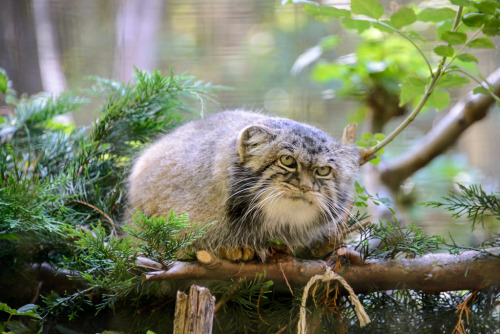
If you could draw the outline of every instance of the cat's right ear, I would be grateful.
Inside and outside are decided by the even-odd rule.
[[[244,162],[249,155],[253,155],[259,151],[259,148],[275,139],[276,135],[273,130],[265,126],[261,125],[252,125],[242,129],[238,137],[237,144],[238,152],[240,157],[240,161]]]

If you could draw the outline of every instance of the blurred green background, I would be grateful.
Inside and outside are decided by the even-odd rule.
[[[348,64],[369,56],[384,45],[388,56],[400,49],[410,58],[412,50],[402,50],[406,46],[388,43],[384,35],[367,32],[363,39],[356,32],[344,30],[336,20],[320,21],[305,13],[300,5],[283,5],[279,0],[211,0],[146,0],[0,0],[0,67],[7,71],[17,92],[31,94],[43,91],[57,94],[64,90],[75,90],[92,84],[85,77],[98,76],[126,81],[132,80],[133,67],[146,70],[157,69],[167,74],[171,67],[176,74],[186,72],[201,80],[234,88],[216,93],[219,104],[211,104],[211,111],[240,108],[257,110],[314,124],[338,138],[347,122],[360,121],[362,133],[367,103],[353,94],[346,99],[346,82],[325,80],[307,63],[316,57],[326,61],[341,58]],[[454,187],[454,183],[482,183],[487,191],[498,191],[500,179],[500,116],[497,109],[491,111],[487,118],[470,128],[453,149],[405,182],[401,190],[409,203],[438,199]],[[448,214],[410,204],[409,213],[429,233],[446,234],[450,229],[456,240],[471,244],[484,240],[488,233],[479,230],[471,234],[469,225],[457,219],[443,225],[443,220],[449,220]],[[440,119],[457,100],[476,85],[470,84],[454,91],[450,106],[439,112],[431,110],[422,115],[387,149],[383,159],[391,159],[408,149]],[[500,65],[500,53],[496,50],[477,50],[480,70],[486,76]],[[292,71],[294,64],[302,54],[324,40],[325,36],[336,36],[325,41],[333,46],[319,55],[310,54],[299,71]],[[78,124],[90,124],[99,108],[92,104],[71,117]],[[404,5],[425,6],[422,1],[381,1],[387,11]],[[402,119],[396,118],[387,125],[385,133],[396,126]],[[340,8],[349,6],[349,1],[328,1]],[[498,222],[488,222],[488,231],[498,232]],[[449,5],[448,1],[432,1],[432,6]],[[371,65],[384,65],[384,52],[380,61],[370,61]],[[359,79],[361,85],[363,77],[347,73],[348,78]],[[422,35],[427,37],[426,27],[420,27]],[[360,89],[354,81],[352,90]],[[365,42],[365,51],[358,46]],[[0,113],[9,113],[4,106]]]

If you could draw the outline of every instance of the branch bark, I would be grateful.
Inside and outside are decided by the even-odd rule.
[[[396,190],[403,181],[421,168],[425,166],[436,157],[452,146],[463,132],[474,123],[485,117],[489,108],[495,101],[490,95],[474,94],[470,92],[457,103],[444,118],[440,120],[434,128],[424,136],[422,140],[405,154],[401,156],[393,161],[380,165],[379,169],[381,179],[391,190]],[[487,78],[487,81],[495,87],[495,94],[500,96],[500,67]]]
[[[440,254],[429,254],[413,259],[369,260],[361,264],[350,264],[341,274],[357,294],[378,290],[409,289],[422,290],[429,293],[458,290],[480,290],[495,285],[500,285],[500,248],[491,248],[486,251],[496,256],[488,256],[476,251],[467,251],[460,255]],[[323,261],[314,261],[300,260],[290,256],[285,259],[280,259],[281,267],[277,262],[269,263],[234,263],[214,258],[210,263],[198,263],[176,262],[169,270],[148,272],[143,275],[143,282],[159,280],[201,279],[228,280],[241,277],[254,278],[256,274],[265,274],[266,279],[279,283],[288,282],[293,285],[305,285],[312,276],[323,273],[328,264]]]

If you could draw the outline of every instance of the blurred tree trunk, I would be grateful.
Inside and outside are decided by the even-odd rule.
[[[0,67],[4,68],[12,81],[14,90],[20,93],[35,94],[43,89],[39,62],[37,50],[37,40],[35,23],[30,0],[2,0],[0,12]]]
[[[60,50],[58,44],[56,31],[54,27],[53,20],[51,13],[49,0],[37,0],[33,2],[33,13],[36,30],[37,46],[40,69],[42,76],[43,90],[58,95],[67,89],[66,80],[62,64]]]
[[[144,70],[153,71],[157,66],[156,49],[153,44],[158,40],[158,36],[163,19],[164,5],[161,0],[150,0],[146,1],[138,0],[124,0],[119,3],[116,18],[116,47],[113,78],[128,82],[132,77],[134,66]]]

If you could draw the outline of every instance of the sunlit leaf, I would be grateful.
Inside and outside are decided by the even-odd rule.
[[[492,49],[496,49],[496,48],[492,41],[488,38],[482,37],[484,38],[478,38],[471,41],[466,45],[470,48],[481,48]]]
[[[333,80],[339,80],[344,77],[348,75],[349,69],[345,66],[335,63],[328,63],[322,62],[324,63],[317,63],[312,72],[312,79],[315,81],[324,83]]]
[[[449,8],[424,8],[417,16],[420,21],[429,22],[440,22],[455,18],[456,13],[455,11]]]
[[[486,15],[482,13],[466,13],[462,18],[462,22],[463,20],[464,24],[470,27],[478,27],[482,26],[485,22],[487,22],[489,18],[488,15]]]
[[[465,62],[474,62],[478,63],[478,59],[473,55],[469,53],[465,53],[457,56],[458,59]]]
[[[354,14],[364,15],[378,20],[384,13],[384,7],[376,0],[351,0],[351,9]]]
[[[432,50],[438,55],[444,57],[451,57],[453,56],[455,52],[453,48],[449,46],[445,46],[441,45],[436,47]]]
[[[344,18],[343,20],[342,18],[342,24],[348,29],[354,29],[358,31],[360,33],[370,28],[371,24],[369,21],[356,19],[356,20],[348,18]]]
[[[472,7],[474,3],[472,1],[466,0],[450,0],[451,3],[458,6],[465,6]]]
[[[439,110],[441,110],[448,106],[451,100],[450,96],[448,92],[443,90],[437,90],[437,89],[433,91],[433,92],[429,97],[424,107],[427,108],[435,108]]]
[[[388,24],[389,26],[386,25],[379,22],[373,22],[371,23],[373,27],[383,32],[392,33],[394,32],[393,28],[390,27],[391,23],[390,21],[381,21],[384,23]]]
[[[466,84],[470,82],[471,81],[467,78],[457,74],[450,73],[446,73],[440,78],[438,83],[438,87],[443,88],[454,88],[461,87]]]
[[[395,27],[400,28],[404,26],[409,25],[417,21],[417,17],[413,9],[406,7],[404,7],[397,12],[392,15],[390,19],[391,22]]]
[[[440,38],[444,41],[451,45],[458,45],[463,44],[466,42],[467,36],[465,33],[457,32],[446,31],[442,33]]]
[[[8,79],[6,74],[1,68],[0,70],[0,92],[5,93],[7,92],[8,83]]]
[[[350,12],[349,10],[334,8],[336,7],[326,6],[321,6],[308,4],[304,6],[303,10],[308,14],[315,16],[322,16],[338,18],[349,16],[350,16]]]
[[[400,105],[403,105],[414,100],[416,98],[423,96],[425,89],[425,83],[422,79],[414,77],[410,77],[404,81],[401,85],[400,100]]]
[[[486,88],[482,86],[477,86],[479,87],[476,87],[473,91],[474,94],[479,94],[488,95],[491,93]]]

